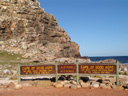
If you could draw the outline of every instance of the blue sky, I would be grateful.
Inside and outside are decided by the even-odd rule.
[[[82,56],[128,56],[128,0],[37,0],[40,2],[41,6],[47,13],[52,14],[54,15],[57,20],[60,27],[64,28],[64,30],[69,33],[68,34],[71,38],[71,40],[77,43],[80,47],[80,52]]]

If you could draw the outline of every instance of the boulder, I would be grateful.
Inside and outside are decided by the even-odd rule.
[[[108,79],[104,79],[103,78],[102,83],[109,83],[111,81]]]
[[[72,89],[77,89],[78,88],[77,85],[73,84],[69,87]]]
[[[106,86],[112,86],[113,84],[114,83],[110,82],[106,84],[108,85]],[[116,84],[114,84],[114,85],[115,85]]]
[[[11,80],[17,80],[17,75],[12,75],[14,76],[10,77]]]
[[[6,75],[11,75],[12,74],[10,70],[6,69],[2,71],[4,72],[3,73]]]
[[[107,59],[102,62],[103,63],[116,63],[116,60],[112,59]]]
[[[99,87],[99,83],[95,81],[94,80],[90,86],[94,88],[98,88]]]
[[[90,87],[90,83],[81,83],[81,87],[85,88]]]
[[[18,84],[16,84],[15,87],[16,90],[22,89],[22,85]]]
[[[75,84],[76,86],[77,82],[73,80],[72,80],[70,82],[71,84]]]
[[[116,85],[112,85],[113,90],[114,89],[122,90],[125,89],[121,86]]]
[[[75,85],[78,87],[76,88],[81,88],[81,85],[79,84]]]
[[[128,84],[125,85],[128,90]]]
[[[79,84],[83,83],[83,80],[79,80]]]
[[[126,68],[125,66],[123,71],[128,71],[127,66]]]
[[[67,88],[71,88],[69,87],[73,84],[64,84],[63,86]]]
[[[100,87],[102,88],[106,88],[106,84],[104,83],[100,83]]]
[[[48,87],[52,86],[52,82],[49,80],[45,80],[41,81],[38,81],[36,85],[38,87]]]
[[[62,88],[64,86],[60,83],[56,83],[54,87],[57,88]]]
[[[11,83],[6,86],[8,87],[6,88],[13,89],[15,88],[15,84],[11,82]]]
[[[96,88],[100,87],[99,86],[99,84],[91,84],[91,87]]]
[[[111,89],[111,86],[107,86],[109,85],[103,87],[101,88]]]
[[[0,89],[5,89],[9,86],[6,85],[0,85]]]
[[[64,81],[60,81],[60,84],[64,85],[66,82]]]

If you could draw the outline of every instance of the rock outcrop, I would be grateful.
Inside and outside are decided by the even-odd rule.
[[[50,61],[56,59],[54,58],[63,57],[80,57],[79,48],[79,47],[75,42],[71,42],[71,40],[67,33],[63,28],[59,27],[59,26],[55,17],[51,14],[46,13],[43,8],[40,7],[40,3],[36,0],[0,0],[0,50],[4,50],[10,52],[20,54],[25,58],[32,58],[36,60],[46,61]]]

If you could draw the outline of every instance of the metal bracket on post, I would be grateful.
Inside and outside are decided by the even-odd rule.
[[[119,85],[119,61],[116,61],[116,84]]]
[[[20,64],[18,64],[18,84],[22,83],[21,82],[20,70]]]
[[[79,82],[79,64],[77,60],[76,62],[76,74],[77,72],[76,80],[78,84]]]
[[[55,62],[55,68],[56,72],[55,81],[58,82],[58,64],[59,63]]]

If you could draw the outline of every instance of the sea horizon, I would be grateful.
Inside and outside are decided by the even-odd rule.
[[[112,59],[117,60],[122,64],[128,64],[128,56],[93,56],[95,57],[90,56],[92,57],[88,56],[89,59],[91,59],[91,61],[96,62],[98,62],[102,60],[103,61],[107,59]]]
[[[122,57],[122,56],[124,57],[126,55],[118,56],[86,56],[89,57]],[[82,57],[84,57],[83,55]],[[128,56],[128,55],[127,54],[127,56]]]

